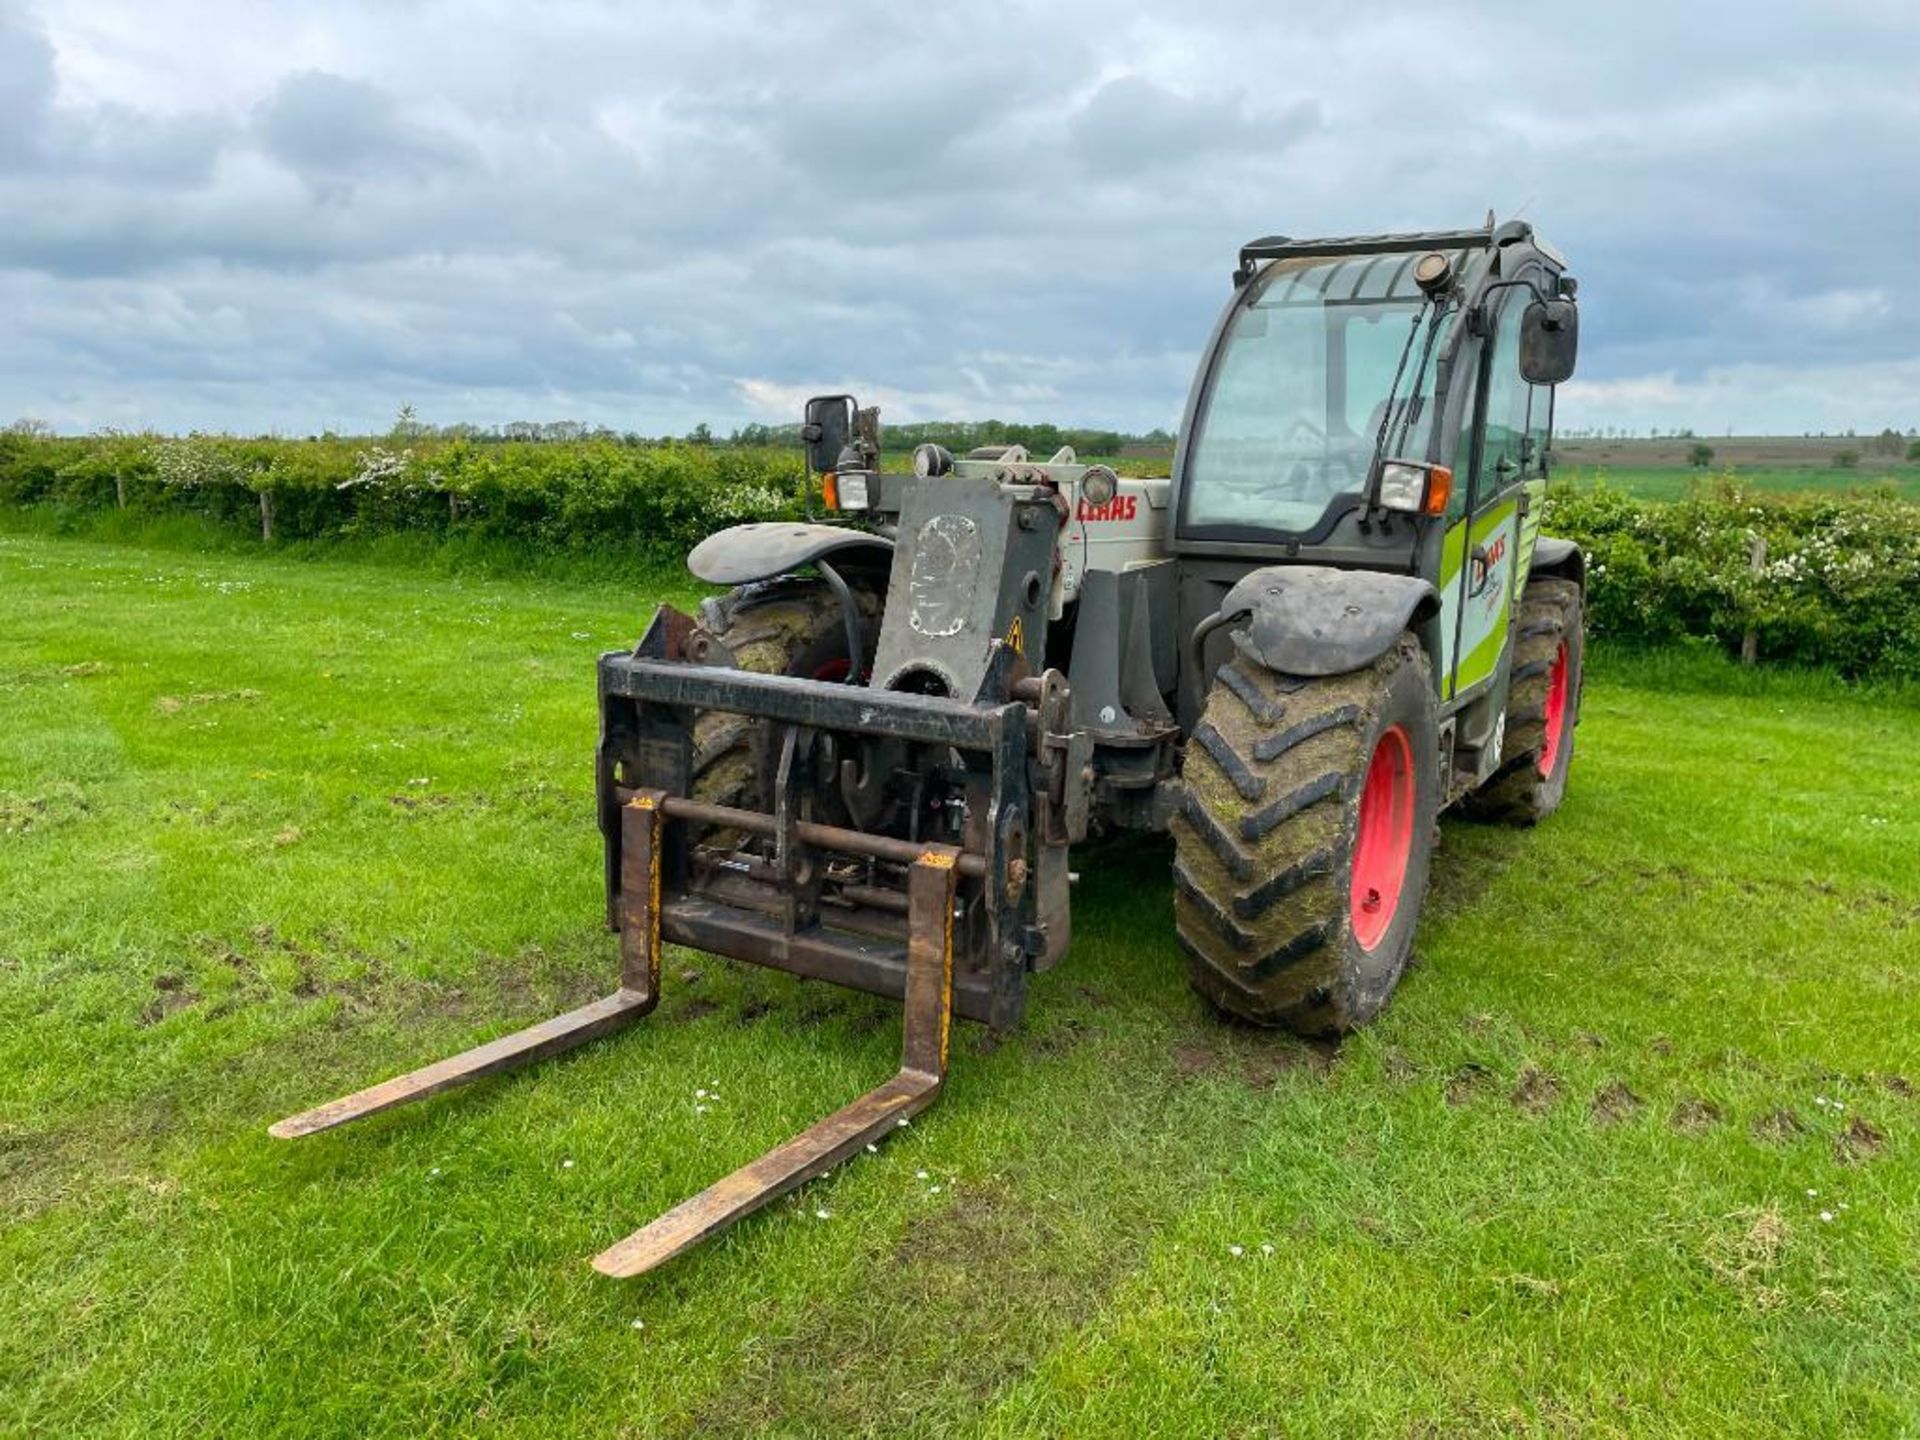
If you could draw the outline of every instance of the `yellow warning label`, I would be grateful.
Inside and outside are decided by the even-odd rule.
[[[1008,646],[1024,657],[1024,636],[1022,618],[1016,615],[1013,620],[1005,638]]]

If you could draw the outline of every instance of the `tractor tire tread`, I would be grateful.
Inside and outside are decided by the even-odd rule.
[[[759,673],[786,674],[815,646],[841,633],[844,623],[837,599],[822,581],[787,578],[744,587],[702,604],[689,644],[695,646],[707,641],[723,647],[738,669]],[[759,774],[753,750],[754,725],[745,717],[721,710],[698,713],[693,727],[692,796],[703,802],[734,806],[750,800]],[[881,600],[867,590],[855,589],[865,619],[879,615]]]
[[[1246,800],[1253,801],[1263,797],[1267,788],[1265,780],[1254,774],[1247,758],[1242,756],[1211,722],[1202,721],[1192,733],[1192,740],[1203,748],[1228,777]]]
[[[1341,1033],[1367,1018],[1376,1004],[1355,1004],[1342,978],[1349,926],[1346,874],[1368,736],[1395,670],[1417,665],[1426,684],[1428,658],[1412,635],[1403,635],[1384,657],[1360,671],[1327,677],[1284,676],[1243,659],[1222,668],[1183,757],[1184,795],[1172,824],[1176,848],[1174,899],[1176,933],[1195,988],[1222,1009],[1245,1020],[1316,1035]],[[1223,749],[1261,785],[1255,792],[1219,756]]]

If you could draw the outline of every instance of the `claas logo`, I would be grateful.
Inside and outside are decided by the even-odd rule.
[[[1090,505],[1083,499],[1078,504],[1077,519],[1081,521],[1131,521],[1136,517],[1138,496],[1129,494],[1115,496],[1104,504]]]
[[[1487,583],[1492,572],[1502,560],[1507,546],[1507,535],[1503,532],[1488,545],[1483,554],[1477,553],[1472,558],[1470,582],[1472,592],[1477,595]]]

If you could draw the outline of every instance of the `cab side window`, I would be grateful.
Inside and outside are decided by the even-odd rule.
[[[1540,449],[1538,444],[1529,445],[1529,404],[1533,390],[1520,375],[1518,363],[1519,343],[1526,291],[1509,289],[1503,297],[1491,342],[1492,356],[1486,379],[1485,441],[1475,488],[1478,502],[1504,490],[1535,468],[1531,461]],[[1545,405],[1542,399],[1539,425],[1545,427]]]

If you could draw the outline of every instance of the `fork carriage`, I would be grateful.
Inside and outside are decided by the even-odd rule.
[[[903,1001],[902,1064],[893,1078],[594,1257],[594,1268],[614,1277],[641,1274],[887,1135],[936,1099],[945,1076],[954,1015],[1006,1029],[1021,1019],[1028,972],[1066,948],[1064,894],[1050,914],[1041,908],[1036,870],[1065,891],[1065,838],[1045,784],[1036,807],[1032,776],[1060,768],[1066,745],[1044,727],[1063,720],[1070,696],[1057,674],[1007,685],[1008,665],[989,667],[999,687],[1031,698],[978,703],[691,664],[680,650],[693,622],[663,606],[636,650],[601,657],[597,799],[606,855],[607,923],[620,934],[620,986],[606,997],[542,1023],[275,1124],[276,1138],[304,1136],[579,1046],[650,1014],[661,995],[661,947],[669,942]],[[773,808],[766,812],[707,802],[692,796],[693,717],[719,712],[749,716],[777,733]],[[902,834],[871,833],[814,819],[820,801],[873,745],[893,759],[919,758],[920,804],[903,807]],[[1030,842],[1046,831],[1036,848],[1050,859],[1029,863]]]

